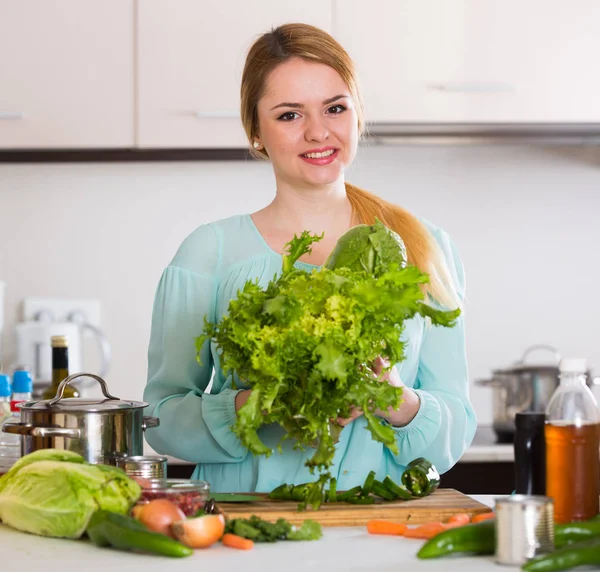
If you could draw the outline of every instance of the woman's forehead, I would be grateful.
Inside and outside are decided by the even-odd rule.
[[[282,102],[299,103],[321,102],[336,95],[350,95],[348,87],[336,70],[322,63],[311,62],[297,58],[293,58],[279,65],[267,76],[264,93],[262,99],[267,103],[275,102],[276,99]],[[274,105],[281,102],[277,101]]]

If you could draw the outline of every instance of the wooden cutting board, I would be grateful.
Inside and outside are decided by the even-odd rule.
[[[490,511],[490,508],[453,489],[439,489],[432,494],[421,499],[385,502],[369,505],[356,505],[345,503],[325,503],[318,511],[310,510],[298,512],[297,508],[299,503],[288,501],[275,501],[267,499],[265,495],[260,495],[263,501],[244,503],[217,503],[228,518],[248,518],[253,514],[269,521],[274,521],[281,517],[293,524],[300,524],[306,519],[312,519],[324,526],[361,526],[373,519],[385,519],[413,524],[437,521],[444,521],[457,512],[472,515]]]

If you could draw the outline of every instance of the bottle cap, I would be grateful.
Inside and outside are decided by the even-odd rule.
[[[51,346],[54,348],[64,348],[68,347],[68,340],[67,336],[61,335],[54,335],[56,336],[51,336]]]
[[[587,373],[587,360],[584,358],[562,358],[559,365],[560,372],[569,373],[580,373],[584,374]]]
[[[10,379],[8,375],[0,373],[0,396],[4,397],[8,397],[12,395],[12,391]]]
[[[31,393],[33,389],[32,377],[29,371],[25,370],[16,370],[13,375],[13,383],[12,390],[13,394],[16,393]]]

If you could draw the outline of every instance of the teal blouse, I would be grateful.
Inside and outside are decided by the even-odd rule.
[[[275,451],[270,457],[252,456],[230,429],[236,420],[235,395],[245,385],[236,379],[237,390],[232,388],[232,379],[223,374],[216,346],[207,342],[201,351],[202,367],[196,360],[195,339],[202,330],[204,316],[216,321],[226,313],[229,302],[249,279],[258,279],[263,286],[281,271],[282,257],[268,246],[249,215],[241,215],[200,226],[185,239],[160,279],[155,298],[148,355],[148,378],[143,397],[149,404],[148,413],[160,418],[160,426],[146,430],[146,438],[153,450],[197,464],[192,477],[208,481],[214,492],[269,491],[283,483],[300,483],[315,480],[304,464],[313,452],[293,450],[293,442],[284,441],[281,454],[275,450],[284,430],[277,424],[264,425],[259,431],[260,438]],[[405,360],[396,366],[404,383],[415,390],[421,400],[418,413],[408,425],[395,429],[399,451],[397,455],[371,437],[363,417],[359,417],[342,430],[331,471],[341,491],[363,483],[370,470],[375,470],[379,480],[389,475],[398,482],[406,464],[418,457],[427,457],[442,473],[451,468],[471,443],[476,427],[476,417],[470,401],[463,317],[453,329],[426,326],[421,316],[407,321],[404,335],[407,341]],[[465,281],[463,268],[455,246],[445,231],[426,223],[442,249],[460,298],[464,297]],[[313,269],[314,265],[298,261],[298,268]]]

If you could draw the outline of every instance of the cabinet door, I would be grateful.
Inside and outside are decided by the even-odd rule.
[[[133,65],[133,0],[0,0],[0,148],[83,148],[133,147],[134,130],[133,99],[134,72]]]
[[[334,34],[355,60],[361,76],[369,122],[600,122],[600,66],[596,61],[600,52],[600,2],[596,0],[526,0],[395,0],[339,0],[334,3]]]
[[[247,147],[247,141],[242,128],[239,115],[239,100],[240,80],[247,50],[257,37],[274,26],[288,22],[304,22],[331,31],[331,1],[305,0],[293,3],[280,0],[257,0],[250,2],[235,0],[206,1],[190,0],[143,0],[138,3],[137,38],[138,80],[138,118],[137,145],[146,148],[172,147],[187,148],[208,148]]]

